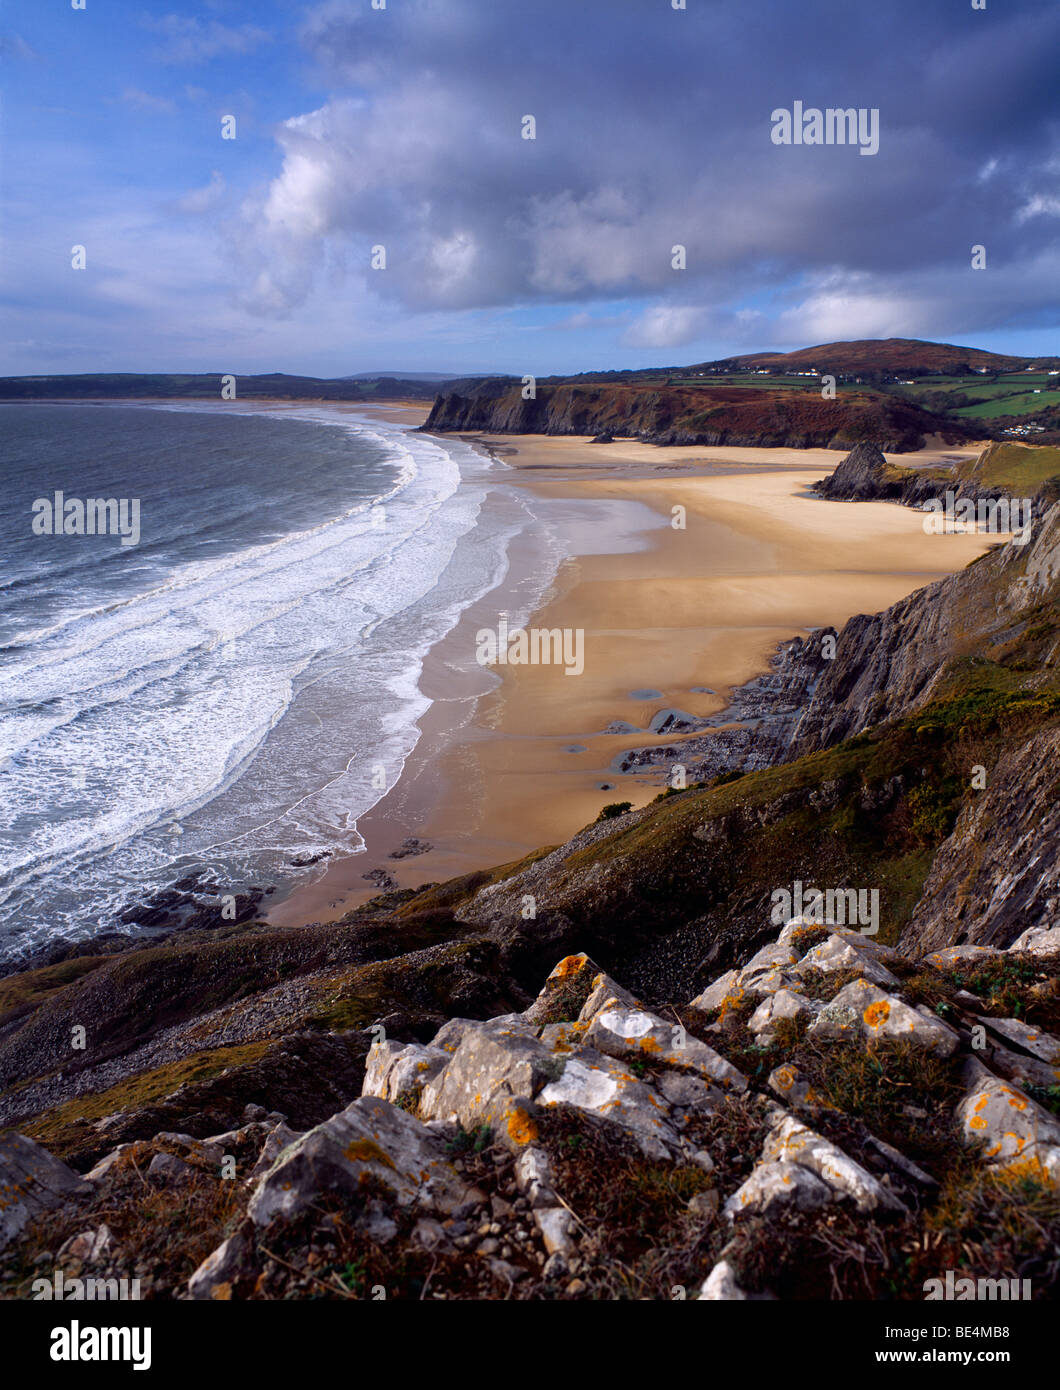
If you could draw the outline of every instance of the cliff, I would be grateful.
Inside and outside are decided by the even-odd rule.
[[[928,435],[937,434],[953,444],[973,436],[968,426],[934,415],[904,400],[866,392],[842,393],[834,400],[823,400],[817,392],[733,387],[648,388],[621,384],[603,386],[537,385],[535,399],[523,400],[521,385],[499,381],[464,391],[439,394],[422,429],[429,431],[629,436],[660,445],[850,448],[861,441],[880,440],[889,452],[904,452],[920,448]]]
[[[972,461],[912,468],[889,463],[877,443],[861,442],[843,459],[830,476],[813,484],[817,493],[831,500],[891,500],[918,507],[929,501],[943,500],[948,491],[954,499],[965,498],[977,503],[980,499],[1026,498],[1036,503],[1035,511],[1042,512],[1060,497],[1060,448],[997,441],[990,444]]]

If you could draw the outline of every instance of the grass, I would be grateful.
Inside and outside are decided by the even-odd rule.
[[[80,956],[32,971],[8,976],[0,981],[0,1019],[17,1009],[38,1005],[65,987],[113,960],[114,956]]]
[[[1060,446],[1034,446],[1008,442],[989,445],[976,460],[968,460],[957,465],[955,474],[958,479],[974,481],[985,487],[1004,488],[1015,494],[1031,495],[1048,480],[1060,474]],[[1030,398],[1036,401],[1045,401],[1045,393],[1041,396]],[[1060,393],[1054,392],[1050,396],[1056,396],[1060,402]]]
[[[1060,391],[1041,389],[1037,395],[1032,392],[1001,395],[995,399],[969,406],[959,407],[952,413],[964,419],[992,419],[1007,416],[1030,414],[1042,409],[1060,404]]]
[[[62,1153],[69,1146],[72,1131],[83,1130],[94,1122],[111,1114],[139,1108],[160,1101],[180,1086],[214,1077],[227,1067],[243,1066],[260,1058],[270,1045],[262,1041],[202,1052],[127,1079],[101,1092],[77,1097],[22,1124],[20,1130],[54,1152]]]

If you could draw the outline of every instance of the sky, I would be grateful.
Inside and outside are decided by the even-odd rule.
[[[0,374],[107,371],[287,372],[331,377],[372,370],[545,374],[692,363],[743,352],[885,336],[933,338],[1024,356],[1060,354],[1060,5],[1048,0],[894,0],[611,0],[3,0],[0,46]],[[774,113],[795,106],[878,111],[879,152],[865,155],[856,144],[776,144]],[[973,247],[985,247],[985,269],[972,269]]]

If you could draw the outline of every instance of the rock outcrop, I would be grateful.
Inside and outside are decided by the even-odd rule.
[[[1060,1040],[1049,1029],[1001,1015],[976,990],[1007,961],[1034,1000],[1028,977],[1060,982],[1060,957],[994,950],[917,962],[865,935],[793,919],[761,950],[690,1003],[664,1011],[647,1008],[583,953],[559,961],[528,1008],[482,1020],[452,1018],[423,1043],[376,1038],[367,1061],[362,1095],[304,1134],[291,1131],[282,1115],[248,1111],[240,1128],[201,1139],[171,1131],[115,1149],[83,1179],[24,1137],[4,1141],[5,1172],[28,1174],[48,1199],[5,1206],[6,1278],[34,1268],[34,1253],[47,1238],[68,1278],[95,1269],[138,1271],[144,1204],[165,1193],[175,1223],[184,1203],[215,1204],[217,1237],[181,1290],[155,1275],[153,1294],[216,1300],[249,1297],[593,1299],[626,1296],[729,1300],[796,1297],[922,1296],[922,1282],[971,1247],[991,1278],[1050,1257],[1034,1245],[1046,1210],[1060,1216],[1060,1123],[1048,1088],[1012,1081],[1008,1059],[1045,1067],[1060,1065]],[[989,1242],[969,1223],[985,1204],[1022,1202],[1036,1213],[1015,1247]],[[894,985],[887,992],[871,982],[883,965]],[[875,1250],[870,1266],[843,1252]]]
[[[659,445],[848,448],[864,440],[879,440],[890,453],[919,449],[928,435],[939,434],[954,443],[973,438],[971,428],[893,396],[847,391],[835,400],[825,400],[815,391],[710,386],[690,387],[537,383],[535,396],[526,400],[521,383],[497,380],[439,394],[422,429],[435,432],[539,433],[553,435],[633,437]]]

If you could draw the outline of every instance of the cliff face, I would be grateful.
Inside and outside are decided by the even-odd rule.
[[[971,438],[969,430],[896,398],[860,393],[843,393],[834,401],[823,400],[815,391],[774,391],[762,388],[717,387],[648,389],[629,385],[599,386],[539,385],[534,400],[523,400],[521,387],[497,383],[484,389],[439,395],[423,428],[435,432],[455,431],[630,436],[661,445],[849,448],[863,440],[880,440],[888,451],[901,452],[920,448],[928,434],[936,433],[955,443]]]
[[[907,715],[931,699],[951,678],[951,662],[960,661],[985,665],[1004,662],[1011,648],[1033,627],[1038,629],[1031,666],[1020,678],[1029,689],[1053,682],[1060,640],[1055,624],[1060,588],[1060,506],[1055,505],[1035,526],[1030,542],[1022,547],[1009,543],[962,570],[915,593],[879,614],[854,616],[837,637],[835,660],[826,666],[794,735],[791,754],[799,756],[834,744],[864,728]]]

